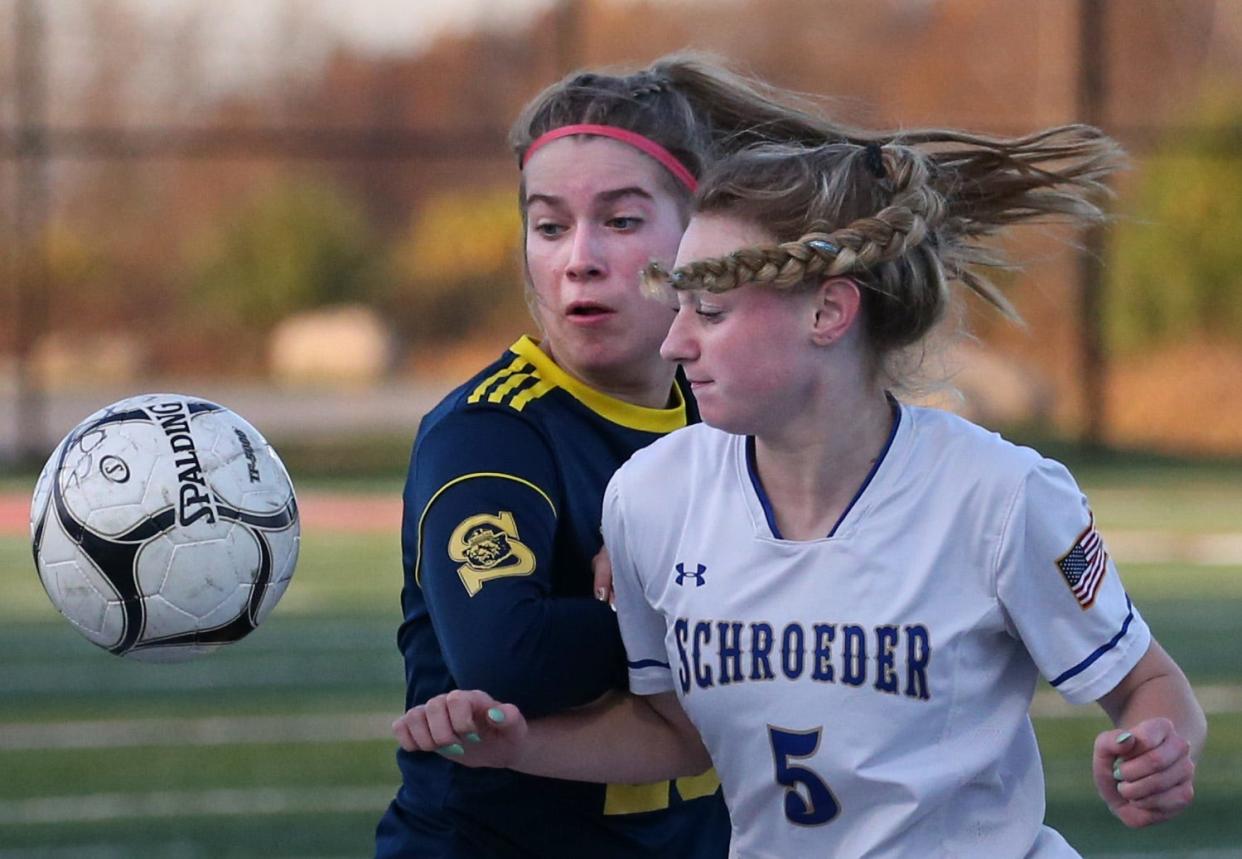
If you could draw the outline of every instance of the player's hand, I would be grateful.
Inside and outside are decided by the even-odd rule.
[[[516,706],[500,703],[482,691],[455,690],[430,699],[426,704],[412,708],[392,723],[392,730],[401,747],[407,751],[435,752],[464,765],[474,767],[510,767],[519,759],[522,746],[527,734],[527,723]]]
[[[1190,744],[1177,733],[1171,721],[1164,717],[1144,720],[1128,730],[1111,730],[1100,734],[1094,743],[1093,774],[1098,792],[1110,809],[1127,827],[1138,828],[1172,819],[1186,809],[1193,800],[1195,765],[1190,756]]]
[[[606,547],[602,547],[592,560],[593,581],[593,592],[597,599],[606,602],[615,609],[615,596],[612,585],[612,570]]]

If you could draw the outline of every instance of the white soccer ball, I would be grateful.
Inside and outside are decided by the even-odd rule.
[[[296,565],[300,539],[298,509],[289,475],[275,451],[251,425],[229,409],[198,398],[174,394],[149,394],[122,400],[93,414],[72,430],[54,451],[36,485],[31,512],[33,551],[40,579],[54,606],[90,641],[112,653],[147,661],[179,661],[212,651],[244,637],[263,622],[289,586]]]

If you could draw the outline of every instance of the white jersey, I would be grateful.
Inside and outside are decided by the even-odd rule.
[[[803,857],[1077,857],[1060,835],[1044,826],[1044,779],[1028,708],[1040,672],[1072,703],[1092,701],[1111,691],[1147,650],[1151,632],[1128,598],[1096,532],[1083,494],[1063,467],[946,412],[903,406],[886,452],[829,538],[806,541],[781,540],[755,472],[747,440],[701,424],[676,432],[640,451],[616,473],[605,496],[604,525],[632,689],[637,695],[675,691],[712,755],[733,821],[733,854],[744,859]]]

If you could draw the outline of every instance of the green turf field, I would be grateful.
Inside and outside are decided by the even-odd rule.
[[[0,536],[0,859],[171,857],[360,857],[370,854],[373,826],[397,784],[387,725],[402,701],[401,669],[394,645],[399,567],[396,537],[307,533],[294,585],[266,625],[232,650],[179,666],[146,665],[119,660],[86,643],[54,612],[38,584],[24,539]],[[1105,721],[1093,707],[1037,719],[1048,780],[1048,819],[1089,857],[1162,856],[1207,859],[1242,855],[1242,673],[1238,643],[1242,625],[1242,565],[1198,565],[1169,560],[1123,564],[1128,588],[1159,636],[1210,702],[1211,739],[1199,769],[1197,805],[1179,821],[1144,832],[1129,832],[1113,820],[1094,795],[1089,772],[1089,746]],[[1242,532],[1242,484],[1235,474],[1163,472],[1144,482],[1104,468],[1090,472],[1088,488],[1107,539],[1110,530],[1162,528],[1180,534]]]

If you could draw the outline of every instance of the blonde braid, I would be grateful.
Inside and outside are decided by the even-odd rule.
[[[883,170],[869,179],[888,204],[835,230],[822,221],[797,239],[770,247],[743,249],[719,258],[695,261],[668,275],[654,265],[643,275],[651,290],[662,281],[677,289],[700,289],[720,293],[748,283],[790,289],[817,277],[852,276],[863,287],[900,306],[916,306],[932,297],[935,304],[947,296],[949,280],[957,280],[1011,319],[1019,319],[1012,305],[990,281],[971,270],[973,265],[1002,266],[1004,262],[985,249],[960,239],[993,231],[959,215],[936,184],[934,175],[943,168],[930,154],[904,144],[890,143],[876,147]],[[757,146],[753,151],[771,160],[797,158],[813,163],[828,159],[863,159],[864,146],[837,143],[815,148],[780,145]],[[1032,207],[1030,187],[1050,182],[1047,172],[1021,164],[1010,186],[1023,186],[1023,210]],[[1012,187],[1000,202],[993,202],[993,214],[998,220],[1030,218],[1030,212],[1016,213]],[[1049,203],[1044,211],[1072,211],[1083,204],[1078,196],[1062,195],[1065,199]],[[897,276],[890,266],[904,261],[917,267],[925,275],[919,279]],[[821,208],[834,191],[817,186],[811,208]],[[982,156],[975,151],[969,164],[976,169]],[[1021,178],[1030,171],[1043,176]],[[774,199],[785,192],[779,189],[771,194]],[[1023,141],[1032,144],[1046,135]],[[984,195],[975,194],[976,205]]]
[[[791,241],[767,248],[745,248],[722,257],[696,261],[676,270],[669,279],[676,289],[701,289],[719,293],[751,282],[785,290],[815,276],[843,276],[872,269],[881,263],[900,258],[925,241],[931,230],[943,219],[946,209],[943,199],[927,183],[927,165],[911,150],[894,146],[886,146],[881,149],[892,184],[893,202],[874,215],[858,219],[842,228],[827,233],[822,227]],[[659,277],[659,267],[651,269],[652,277]]]

